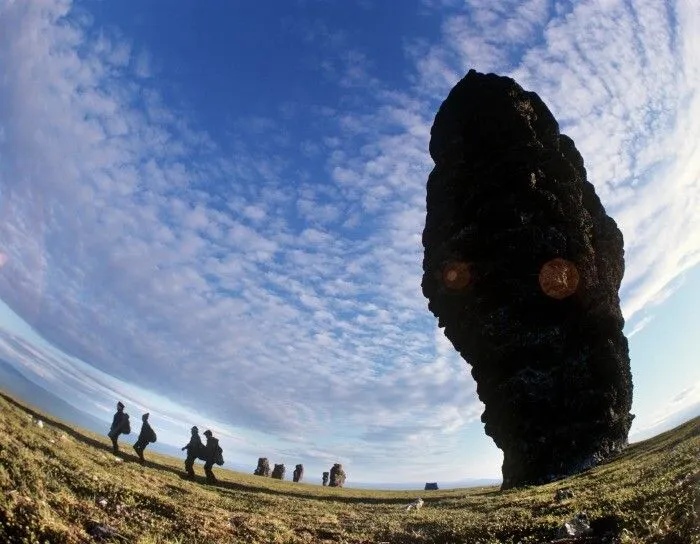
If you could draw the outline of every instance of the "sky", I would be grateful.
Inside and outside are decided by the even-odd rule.
[[[227,461],[254,469],[258,456],[291,466],[303,462],[309,482],[336,462],[344,463],[350,482],[460,481],[470,478],[499,478],[502,455],[483,431],[480,403],[468,367],[439,329],[420,290],[426,179],[433,165],[428,153],[430,127],[441,101],[470,68],[514,77],[524,88],[538,93],[582,153],[590,181],[624,234],[626,269],[621,292],[634,384],[632,440],[649,436],[700,412],[700,366],[693,340],[700,329],[700,125],[700,5],[696,1],[404,0],[399,10],[390,0],[135,1],[0,0],[0,356],[27,376],[79,408],[109,421],[119,398],[134,419],[147,410],[160,441],[179,446],[187,440],[189,426],[211,427],[221,439]]]

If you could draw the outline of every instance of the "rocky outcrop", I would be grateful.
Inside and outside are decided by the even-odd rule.
[[[329,486],[334,487],[343,487],[346,479],[346,474],[342,467],[342,464],[337,463],[333,465],[330,471],[330,477]]]
[[[304,468],[302,464],[297,464],[294,471],[293,472],[293,481],[295,482],[299,482],[303,479]]]
[[[254,472],[254,475],[269,477],[270,475],[270,467],[269,462],[267,458],[259,458],[257,466]]]
[[[271,477],[274,479],[284,480],[286,470],[284,464],[275,464],[273,469],[272,472]]]
[[[424,491],[425,490],[438,490],[438,484],[435,482],[431,482],[433,483],[425,483]]]
[[[556,490],[554,497],[554,501],[559,502],[570,499],[574,497],[573,491],[570,488],[567,487]]]
[[[323,486],[327,486],[329,478],[329,472],[323,472],[322,475],[322,484]]]
[[[428,179],[422,288],[440,327],[471,368],[485,410],[482,416],[486,432],[504,452],[503,488],[548,482],[586,469],[624,448],[631,423],[632,384],[628,351],[618,293],[624,270],[623,238],[614,220],[608,216],[586,175],[583,160],[571,139],[560,133],[557,122],[537,94],[525,91],[513,79],[471,71],[453,89],[439,109],[431,131],[430,152],[436,164]]]

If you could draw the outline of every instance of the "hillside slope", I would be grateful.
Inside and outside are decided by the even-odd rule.
[[[24,406],[5,395],[0,395],[0,543],[76,543],[102,541],[144,544],[229,542],[274,543],[329,542],[346,543],[541,543],[553,540],[560,525],[577,513],[585,510],[598,536],[582,540],[567,539],[560,542],[700,543],[698,523],[698,460],[700,453],[700,417],[688,422],[671,431],[628,448],[619,458],[585,473],[551,484],[502,492],[493,487],[421,492],[425,504],[422,510],[406,512],[404,507],[416,498],[415,491],[383,491],[331,488],[274,480],[218,469],[221,484],[213,486],[181,479],[183,460],[146,452],[149,461],[145,467],[135,462],[135,457],[126,452],[122,463],[111,454],[107,438],[73,427]],[[558,501],[554,500],[556,490],[569,487],[574,497]],[[33,422],[32,417],[44,420],[43,429]],[[131,451],[132,435],[123,449]]]

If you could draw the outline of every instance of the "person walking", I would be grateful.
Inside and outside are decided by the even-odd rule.
[[[191,429],[191,438],[187,445],[181,448],[182,451],[187,450],[187,456],[185,462],[185,470],[188,478],[194,479],[195,475],[193,467],[194,465],[194,461],[199,457],[203,450],[204,446],[198,433],[198,428],[194,425]]]
[[[148,444],[156,442],[157,438],[155,431],[153,430],[148,421],[150,413],[145,413],[142,417],[142,426],[137,440],[133,447],[137,454],[142,464],[145,462],[143,453]]]
[[[112,424],[108,435],[112,442],[112,447],[114,455],[119,454],[118,438],[120,434],[131,434],[130,426],[128,414],[124,412],[125,405],[120,401],[117,404],[117,411],[114,415]]]
[[[218,464],[220,453],[219,443],[218,439],[214,438],[212,431],[208,430],[203,433],[206,438],[205,455],[205,460],[204,469],[207,482],[212,483],[219,482],[213,473],[212,468],[215,463]]]

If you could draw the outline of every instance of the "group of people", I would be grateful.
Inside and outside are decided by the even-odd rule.
[[[195,426],[191,428],[191,436],[189,442],[180,450],[187,451],[185,463],[186,477],[191,479],[195,478],[194,461],[198,459],[205,461],[204,468],[207,482],[214,483],[218,481],[213,473],[212,469],[214,464],[223,465],[223,452],[218,440],[213,435],[212,431],[207,430],[203,433],[206,438],[206,444],[203,443],[200,437],[198,428]],[[112,424],[108,435],[112,442],[113,452],[116,456],[119,452],[118,438],[120,434],[131,434],[129,415],[124,411],[125,405],[121,402],[117,402],[117,411],[114,415]],[[145,460],[143,454],[148,444],[156,442],[157,438],[156,434],[148,422],[149,412],[142,415],[142,426],[137,441],[132,445],[142,464]]]

